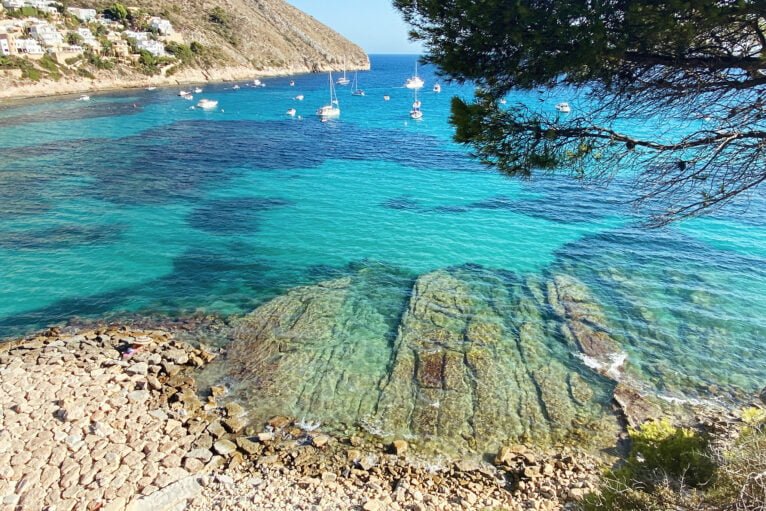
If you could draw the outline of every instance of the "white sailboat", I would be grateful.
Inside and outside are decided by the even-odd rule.
[[[421,102],[418,98],[417,89],[415,89],[415,96],[414,101],[412,105],[412,109],[410,112],[410,117],[415,120],[420,120],[423,116],[421,109]]]
[[[354,74],[354,78],[352,88],[352,95],[355,96],[365,96],[365,92],[363,89],[359,88],[358,79],[358,75],[356,71]]]
[[[331,118],[336,118],[340,116],[340,112],[339,103],[336,94],[331,72],[329,72],[330,96],[330,103],[319,108],[316,113],[323,121]]]
[[[346,75],[346,61],[344,56],[343,75],[343,76],[337,80],[337,84],[343,86],[347,86],[350,82]]]
[[[418,64],[416,60],[415,67],[415,75],[406,80],[405,86],[406,88],[416,90],[423,88],[425,83],[418,75]]]

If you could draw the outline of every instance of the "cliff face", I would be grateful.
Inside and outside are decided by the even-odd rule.
[[[325,25],[282,0],[183,0],[179,1],[155,0],[131,0],[127,5],[149,15],[162,17],[171,21],[178,38],[187,44],[198,42],[206,48],[206,57],[180,66],[168,73],[169,66],[157,73],[147,74],[136,67],[123,63],[108,71],[78,64],[79,68],[86,67],[87,73],[80,72],[78,67],[67,68],[59,57],[61,68],[55,77],[43,73],[43,78],[32,82],[16,69],[0,70],[0,98],[21,97],[82,92],[129,87],[139,87],[210,81],[243,80],[259,76],[267,76],[347,69],[369,69],[369,60],[364,50]],[[79,7],[103,9],[113,4],[112,0],[82,0],[75,3]]]

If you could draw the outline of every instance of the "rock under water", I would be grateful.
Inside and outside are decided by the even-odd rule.
[[[609,356],[617,343],[593,325],[602,319],[597,305],[590,302],[585,286],[568,287],[558,278],[548,285],[532,280],[470,267],[436,271],[419,277],[401,302],[396,323],[390,320],[397,307],[359,291],[364,279],[353,276],[295,289],[263,305],[240,322],[226,362],[229,373],[238,383],[238,390],[246,395],[254,417],[285,413],[347,428],[361,426],[378,435],[432,439],[459,449],[486,452],[512,439],[541,444],[564,441],[595,443],[616,431],[616,420],[611,408],[614,382],[588,367],[571,349],[572,335],[582,353]]]

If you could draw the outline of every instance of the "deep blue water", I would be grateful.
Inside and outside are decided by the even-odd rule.
[[[94,318],[124,313],[183,315],[198,311],[227,315],[243,314],[288,289],[367,268],[380,270],[382,281],[468,264],[522,276],[566,272],[586,282],[605,308],[633,366],[667,392],[699,394],[712,384],[752,391],[766,382],[766,232],[761,221],[766,210],[761,191],[747,207],[653,231],[642,227],[627,202],[631,191],[619,178],[607,188],[586,187],[565,177],[543,176],[521,183],[476,164],[465,149],[454,144],[448,120],[450,97],[471,95],[471,88],[443,83],[442,95],[429,92],[436,79],[430,68],[421,69],[427,83],[421,96],[425,118],[419,123],[408,118],[411,93],[400,86],[413,70],[415,56],[372,56],[373,71],[358,74],[367,97],[351,97],[349,88],[339,88],[341,119],[322,124],[312,113],[328,99],[326,75],[297,76],[292,88],[288,78],[265,79],[266,88],[207,85],[201,97],[220,100],[220,111],[204,112],[177,97],[177,89],[96,95],[89,103],[68,98],[24,103],[0,109],[0,338],[18,335],[77,316]],[[284,114],[292,106],[299,111],[295,119]],[[304,93],[303,103],[291,98]]]

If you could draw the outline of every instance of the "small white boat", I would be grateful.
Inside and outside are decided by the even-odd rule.
[[[560,102],[562,103],[558,103],[555,107],[557,111],[564,113],[570,113],[571,109],[570,105],[566,102]]]
[[[234,90],[239,90],[240,88],[240,86],[239,85],[235,85],[231,88]]]
[[[184,90],[180,90],[182,91],[179,91],[178,96],[183,97],[190,95],[191,93],[187,91]]]
[[[190,94],[189,94],[182,96],[182,99],[186,100],[191,101],[194,99],[194,96]]]
[[[434,93],[441,93],[441,85],[437,83],[437,84],[434,85],[433,90]]]
[[[79,101],[90,101],[90,96],[86,95],[82,95],[76,100]]]
[[[500,104],[501,104],[505,105],[507,102],[508,101],[504,98],[499,100]]]
[[[332,77],[332,72],[329,73],[330,95],[330,103],[319,108],[316,113],[323,121],[332,118],[336,118],[340,116],[339,102],[335,93],[334,83]]]
[[[197,93],[198,94],[203,92],[203,89],[199,87],[198,87],[194,89],[194,93]]]
[[[214,109],[218,107],[218,101],[214,100],[205,99],[201,99],[197,104],[197,107],[201,108],[205,110],[209,110]]]
[[[148,87],[144,90],[150,91],[153,91],[157,89],[157,87],[151,86],[152,87]]]
[[[297,113],[296,109],[292,108],[291,108],[287,110],[286,114],[289,116],[294,117]]]
[[[290,87],[294,87],[295,85],[295,81],[293,80],[291,80],[289,84]]]
[[[253,86],[258,87],[265,87],[265,85],[261,80],[257,79],[253,80]]]
[[[418,120],[422,119],[423,115],[421,108],[421,102],[418,98],[418,92],[416,88],[415,90],[414,97],[414,101],[412,105],[412,109],[410,112],[410,117],[414,120]]]
[[[390,101],[390,96],[388,95],[384,95],[383,99],[385,100],[383,101]]]
[[[304,99],[304,95],[297,95],[294,99],[298,101],[303,101]]]
[[[418,75],[418,64],[416,61],[415,68],[415,75],[407,79],[405,86],[408,89],[417,90],[423,88],[425,83]]]

